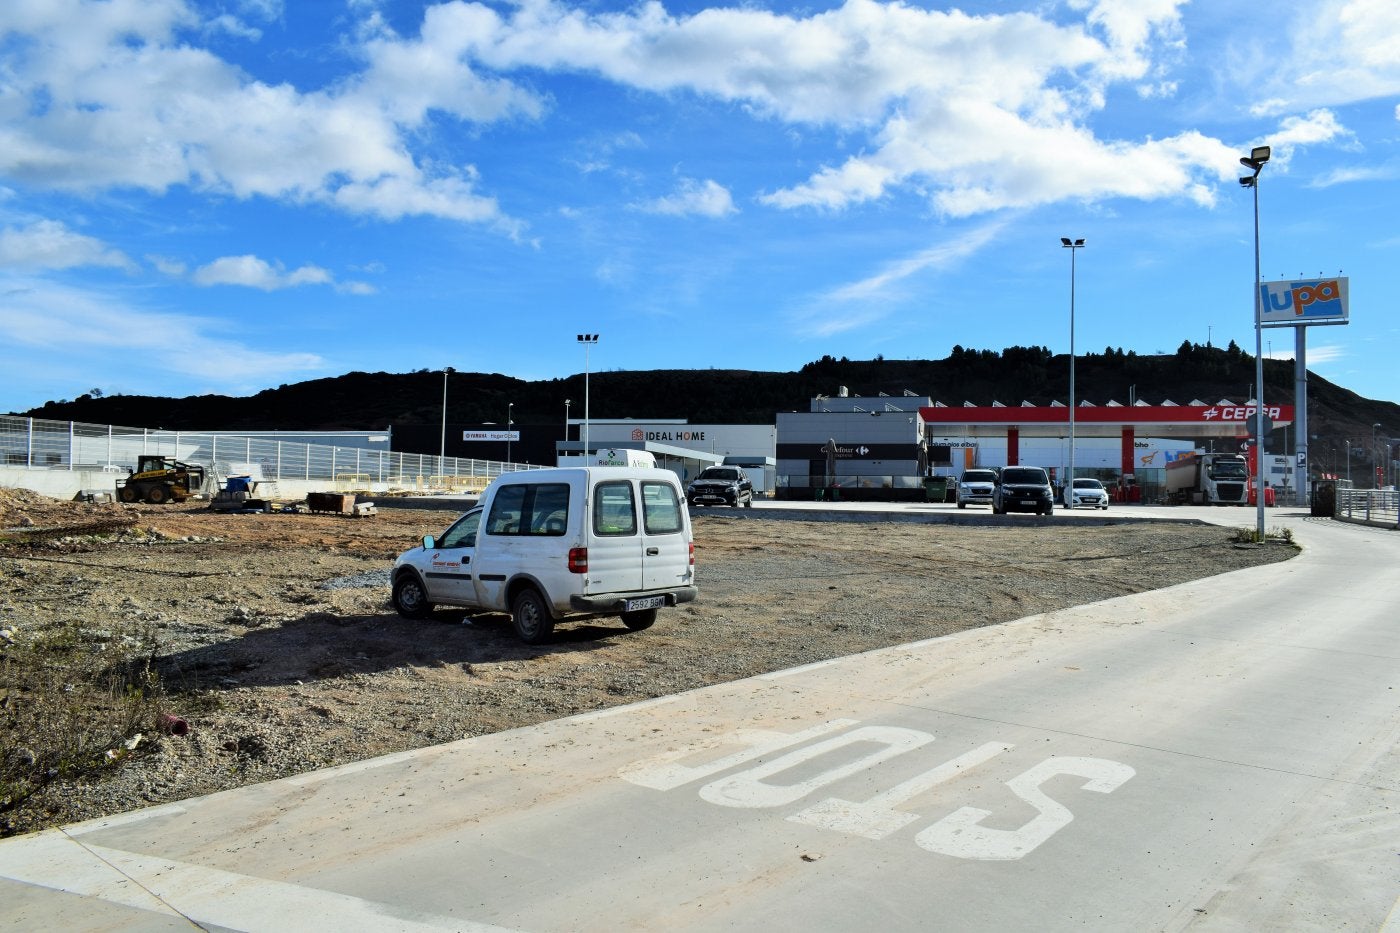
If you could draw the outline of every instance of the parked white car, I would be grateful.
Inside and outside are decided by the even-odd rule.
[[[479,503],[438,537],[426,535],[420,545],[399,556],[392,571],[392,601],[398,613],[411,619],[425,616],[438,604],[509,612],[518,636],[530,645],[549,641],[556,621],[569,617],[618,616],[630,630],[646,629],[654,623],[659,609],[696,599],[692,526],[678,477],[667,469],[603,466],[514,472],[501,475],[484,491]]]
[[[1100,480],[1089,478],[1075,478],[1069,494],[1070,500],[1066,504],[1067,508],[1086,507],[1097,508],[1107,510],[1109,498],[1107,492]]]

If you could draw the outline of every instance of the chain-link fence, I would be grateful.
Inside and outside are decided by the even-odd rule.
[[[443,490],[479,491],[500,473],[540,467],[525,464],[303,443],[293,441],[55,421],[0,415],[0,458],[6,466],[36,469],[103,471],[124,474],[135,468],[140,455],[157,455],[210,467],[216,475],[252,473],[261,481],[316,481],[343,491]]]

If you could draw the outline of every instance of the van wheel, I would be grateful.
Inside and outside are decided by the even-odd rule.
[[[401,616],[410,619],[422,619],[428,615],[432,607],[419,579],[413,573],[407,573],[394,581],[391,598],[394,607]]]
[[[531,587],[519,591],[512,604],[512,620],[518,637],[527,644],[535,645],[545,643],[550,639],[554,625],[554,618],[539,592]]]
[[[647,629],[653,625],[658,615],[658,608],[632,611],[621,613],[621,619],[628,629],[632,631],[639,631]]]

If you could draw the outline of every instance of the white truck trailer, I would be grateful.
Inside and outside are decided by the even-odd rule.
[[[1249,471],[1247,458],[1238,454],[1198,453],[1184,454],[1167,464],[1165,490],[1168,504],[1248,505],[1249,500]]]

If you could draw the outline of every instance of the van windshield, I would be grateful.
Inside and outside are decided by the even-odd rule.
[[[1048,485],[1048,478],[1044,471],[1038,468],[1007,468],[1002,471],[1002,484]]]
[[[963,473],[961,481],[965,483],[976,482],[984,482],[989,483],[994,482],[994,473],[990,470],[970,470]]]

